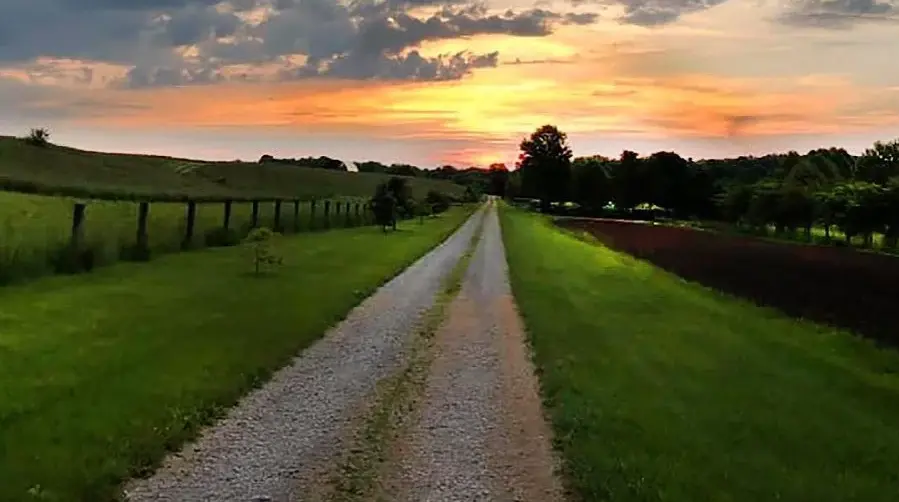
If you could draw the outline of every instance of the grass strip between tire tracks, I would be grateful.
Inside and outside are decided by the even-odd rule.
[[[351,441],[352,445],[347,455],[340,463],[332,480],[332,489],[328,498],[329,502],[354,502],[364,500],[387,501],[386,495],[379,493],[378,479],[381,467],[388,456],[388,448],[410,424],[414,415],[420,393],[424,390],[432,357],[432,340],[444,319],[447,308],[461,289],[468,266],[482,235],[483,223],[490,205],[485,205],[465,252],[445,279],[433,305],[422,317],[418,331],[408,343],[406,360],[402,368],[389,377],[378,383],[374,402]]]

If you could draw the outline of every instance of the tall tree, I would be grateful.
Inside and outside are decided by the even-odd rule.
[[[881,184],[886,184],[891,177],[899,175],[899,139],[887,142],[875,142],[872,148],[866,150],[858,162],[856,175],[858,180]]]
[[[542,211],[547,212],[550,208],[552,202],[564,201],[569,194],[571,175],[571,162],[572,152],[567,143],[567,135],[552,125],[544,125],[522,141],[520,145],[522,156],[520,161],[523,186],[525,190],[540,199]]]
[[[495,195],[501,197],[506,197],[509,178],[509,171],[504,163],[495,163],[490,165],[488,172],[490,180],[488,191],[491,195]]]
[[[599,156],[580,157],[573,160],[572,165],[573,188],[572,193],[573,200],[583,207],[594,213],[599,212],[611,200],[612,194],[611,181],[607,170],[609,159]]]
[[[617,163],[613,164],[611,171],[614,189],[614,194],[613,198],[616,206],[621,209],[631,209],[643,202],[647,202],[649,197],[649,186],[646,182],[643,170],[643,162],[636,152],[625,150]]]

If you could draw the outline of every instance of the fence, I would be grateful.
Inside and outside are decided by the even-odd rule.
[[[175,202],[168,199],[130,200],[123,201],[105,198],[67,202],[60,198],[6,193],[11,197],[41,198],[29,212],[38,214],[42,208],[53,214],[37,221],[14,214],[8,219],[20,227],[0,226],[0,283],[47,273],[70,273],[90,270],[98,265],[121,260],[148,260],[152,254],[204,247],[236,245],[252,228],[265,226],[284,234],[368,225],[374,222],[369,204],[361,199],[322,199],[307,201],[296,199],[258,199],[190,200]],[[53,243],[43,242],[30,226],[52,226],[56,236]],[[16,249],[16,231],[25,235]],[[70,204],[67,217],[61,204]],[[70,218],[70,224],[63,228],[66,218]],[[154,221],[154,206],[159,213]],[[164,216],[164,222],[155,221]],[[14,201],[9,207],[17,207]]]

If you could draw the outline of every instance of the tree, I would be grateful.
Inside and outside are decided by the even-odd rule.
[[[505,165],[501,163],[495,163],[490,165],[488,170],[490,181],[488,193],[500,197],[506,197],[509,175],[509,171]]]
[[[393,164],[384,170],[388,174],[396,176],[408,176],[412,177],[420,175],[421,169],[418,167],[406,164]]]
[[[873,183],[884,184],[893,176],[899,176],[899,139],[887,142],[875,142],[872,148],[867,149],[858,161],[856,175],[856,179]]]
[[[375,194],[370,202],[371,208],[375,218],[376,223],[381,226],[385,233],[389,227],[396,231],[397,219],[397,202],[387,183],[377,185]]]
[[[647,196],[642,202],[648,202],[672,211],[680,217],[684,217],[688,211],[690,173],[687,161],[675,152],[656,152],[645,160],[643,172],[645,182],[649,189]]]
[[[273,249],[273,242],[280,234],[277,233],[266,227],[254,228],[244,239],[244,244],[250,248],[252,255],[255,275],[259,275],[264,268],[282,264],[283,260]]]
[[[542,212],[548,212],[552,202],[564,201],[569,194],[571,175],[571,162],[572,152],[567,143],[567,135],[552,125],[544,125],[522,141],[520,147],[522,154],[520,158],[520,168],[524,190],[540,199]]]
[[[643,172],[642,161],[636,152],[626,150],[622,152],[619,161],[614,163],[610,171],[614,188],[613,199],[616,206],[622,209],[632,209],[641,203],[646,202],[649,196],[649,187]]]
[[[612,190],[611,181],[607,170],[609,159],[599,156],[575,158],[572,164],[572,175],[573,181],[572,196],[573,200],[593,214],[599,213],[612,197]]]
[[[361,172],[367,172],[382,173],[386,172],[387,166],[379,162],[373,161],[366,161],[362,162],[356,162],[357,169]]]
[[[414,209],[413,211],[414,202],[411,190],[407,178],[393,176],[387,182],[386,188],[394,198],[395,202],[396,211],[399,217],[406,218],[414,216]]]
[[[899,176],[890,179],[884,188],[882,206],[882,213],[884,217],[885,228],[884,246],[890,248],[895,248],[899,242]]]

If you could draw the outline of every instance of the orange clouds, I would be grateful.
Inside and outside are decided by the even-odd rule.
[[[862,88],[845,79],[820,74],[794,78],[737,78],[687,72],[662,72],[656,76],[644,76],[652,71],[632,71],[642,63],[651,68],[666,65],[666,53],[623,44],[598,51],[586,58],[555,42],[536,38],[510,54],[518,59],[526,54],[556,62],[529,64],[501,64],[498,68],[481,70],[468,78],[450,82],[410,83],[319,80],[289,83],[228,84],[133,91],[71,89],[47,96],[34,106],[65,111],[82,125],[137,129],[229,127],[360,137],[454,142],[453,151],[434,152],[434,161],[487,164],[511,158],[520,138],[542,124],[551,123],[572,134],[625,138],[741,138],[762,136],[843,132],[899,123],[899,107],[871,104],[897,101],[895,91]],[[456,49],[448,44],[426,50],[442,52]]]

